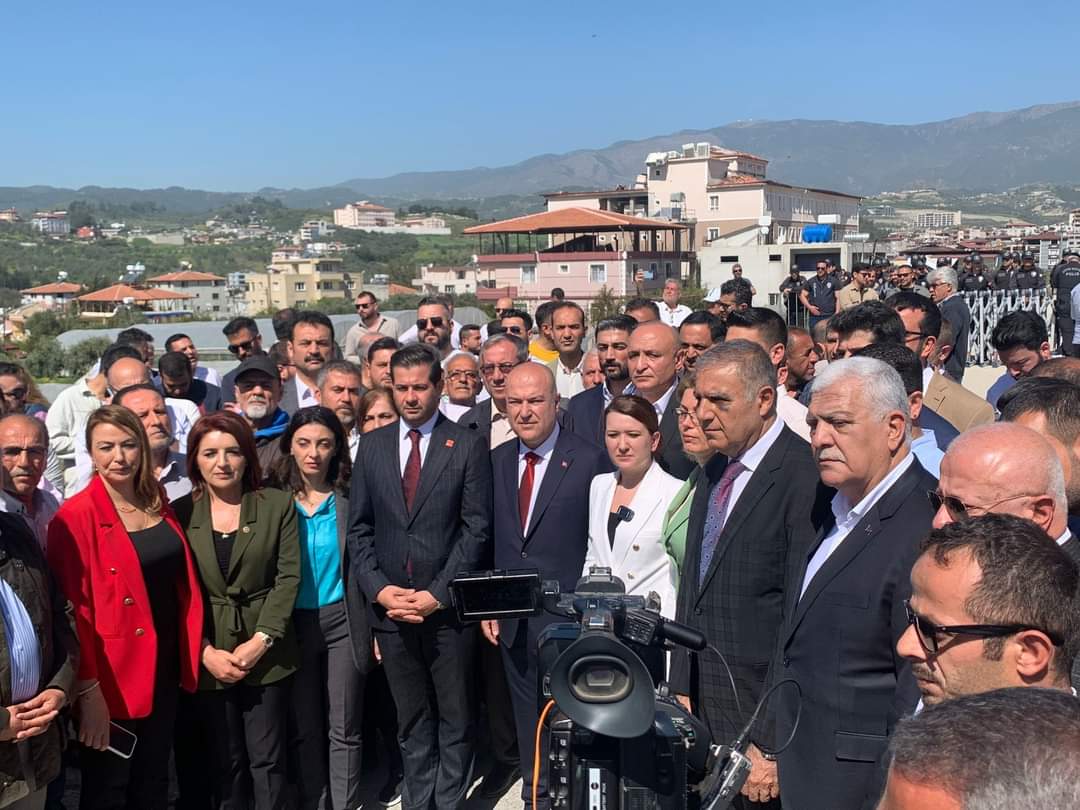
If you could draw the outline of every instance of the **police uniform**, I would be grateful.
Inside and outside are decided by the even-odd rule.
[[[1017,288],[1021,290],[1038,290],[1043,288],[1043,271],[1037,266],[1033,265],[1030,267],[1021,266],[1016,273],[1016,280]]]
[[[990,280],[980,266],[975,266],[977,267],[964,274],[960,280],[961,291],[968,292],[974,291],[977,292],[987,290],[990,284]]]
[[[810,305],[819,309],[820,315],[810,315],[810,328],[820,321],[828,318],[835,314],[837,306],[836,299],[837,286],[836,281],[833,277],[827,275],[823,280],[815,274],[804,283],[803,287],[807,292],[807,297]]]
[[[1017,274],[1015,270],[1012,266],[1003,266],[993,274],[993,289],[997,291],[1017,290]]]
[[[1071,290],[1080,283],[1080,262],[1073,260],[1058,264],[1051,273],[1050,280],[1050,286],[1055,292],[1055,317],[1057,328],[1057,337],[1062,354],[1069,356],[1077,356],[1076,350],[1071,342],[1074,331],[1074,321],[1071,314]]]
[[[787,325],[799,325],[799,318],[801,307],[799,295],[804,286],[804,281],[801,276],[793,277],[789,275],[778,287],[786,306],[787,320]]]

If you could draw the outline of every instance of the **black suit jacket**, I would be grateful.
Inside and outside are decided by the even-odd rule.
[[[725,457],[715,457],[706,467],[696,489],[688,523],[685,561],[679,585],[676,619],[703,632],[727,660],[737,685],[738,705],[722,664],[710,650],[693,655],[681,648],[671,654],[671,680],[674,691],[691,695],[697,715],[705,717],[716,741],[732,741],[743,725],[738,708],[746,718],[762,696],[787,607],[785,585],[793,559],[803,560],[815,537],[812,514],[820,479],[808,444],[784,426],[741,492],[722,531],[703,583],[698,585],[704,527],[714,492],[728,461]],[[752,738],[770,748],[774,747],[772,722],[757,723]]]
[[[430,437],[412,510],[406,510],[401,481],[398,422],[361,436],[352,477],[347,547],[360,588],[373,604],[374,625],[381,630],[397,630],[396,622],[387,619],[383,607],[374,603],[379,592],[388,585],[426,590],[447,607],[451,604],[449,582],[462,571],[477,570],[490,540],[491,516],[491,466],[487,447],[480,436],[439,414]],[[448,610],[428,618],[426,622],[452,620]]]
[[[967,360],[969,336],[972,318],[971,313],[964,299],[959,295],[954,295],[942,302],[939,306],[942,317],[949,321],[954,330],[954,347],[945,365],[945,371],[957,382],[962,382]]]
[[[896,721],[914,711],[919,694],[907,663],[896,651],[896,643],[908,625],[903,601],[910,596],[910,572],[917,555],[918,542],[930,531],[933,513],[925,494],[938,482],[915,461],[861,518],[814,576],[803,596],[799,596],[810,556],[835,525],[830,511],[811,550],[790,583],[791,596],[774,679],[794,678],[801,689],[801,714],[792,744],[779,756],[780,798],[791,797],[791,806],[804,810],[854,810],[874,807],[882,791],[884,771],[879,766]],[[777,739],[782,743],[792,732],[800,703],[793,688],[780,688],[777,693]]]
[[[558,579],[563,593],[572,592],[582,574],[588,542],[590,485],[594,476],[608,470],[607,453],[569,430],[561,429],[545,471],[526,533],[521,529],[518,502],[518,441],[508,441],[491,451],[494,481],[494,564],[497,569],[537,569],[543,579]],[[522,624],[526,625],[528,650],[534,651],[537,636],[544,627],[560,619],[548,613],[522,622],[518,620],[500,620],[500,639],[508,646],[513,644]]]
[[[660,421],[661,442],[659,463],[662,469],[674,477],[685,481],[697,466],[696,462],[691,459],[684,453],[677,421],[676,411],[679,405],[677,398],[673,392],[668,402]]]
[[[581,392],[569,399],[567,411],[573,420],[574,431],[596,446],[603,447],[604,384],[602,384]]]

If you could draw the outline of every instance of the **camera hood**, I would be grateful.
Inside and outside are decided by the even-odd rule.
[[[644,735],[654,723],[655,695],[653,681],[646,666],[634,652],[609,633],[585,633],[569,646],[557,659],[549,675],[550,693],[560,710],[574,722],[596,733],[617,738],[631,738]]]

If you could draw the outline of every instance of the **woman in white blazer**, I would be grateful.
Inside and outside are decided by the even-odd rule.
[[[662,540],[662,526],[668,506],[683,484],[660,468],[654,457],[660,444],[658,419],[653,406],[640,396],[616,396],[605,410],[604,442],[616,472],[597,475],[591,483],[589,535],[584,574],[593,566],[607,567],[624,582],[628,594],[647,596],[651,590],[660,595],[662,616],[674,618],[678,572]]]

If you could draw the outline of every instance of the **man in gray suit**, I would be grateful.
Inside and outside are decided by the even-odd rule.
[[[391,359],[392,392],[401,420],[361,437],[351,485],[348,548],[360,586],[373,605],[373,624],[398,714],[398,737],[403,756],[404,776],[403,806],[409,810],[455,810],[463,803],[474,758],[474,707],[471,664],[475,657],[476,627],[461,627],[450,607],[449,583],[459,572],[477,569],[491,537],[492,477],[487,444],[480,435],[445,418],[437,409],[442,386],[442,365],[431,347],[415,343],[396,352]]]

